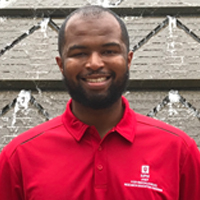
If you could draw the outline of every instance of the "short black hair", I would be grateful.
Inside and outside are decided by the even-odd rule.
[[[77,9],[68,15],[62,25],[59,31],[58,42],[58,49],[60,56],[62,56],[62,52],[65,44],[65,29],[66,25],[70,18],[76,14],[81,14],[84,16],[99,16],[104,12],[110,13],[118,22],[120,26],[121,30],[122,41],[123,41],[126,46],[127,50],[128,53],[129,49],[129,37],[127,29],[125,24],[121,18],[115,13],[109,9],[101,6],[93,5],[88,5],[90,6],[85,6],[78,9]]]

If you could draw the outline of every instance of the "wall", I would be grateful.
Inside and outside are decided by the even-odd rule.
[[[120,15],[126,24],[129,32],[131,43],[131,48],[134,52],[134,57],[131,68],[128,90],[124,95],[128,98],[130,105],[135,111],[145,115],[149,114],[152,109],[154,109],[154,117],[173,125],[187,132],[190,136],[194,138],[200,148],[199,119],[199,111],[200,105],[199,98],[200,94],[199,90],[200,82],[199,59],[200,29],[198,25],[200,23],[199,10],[200,3],[196,0],[184,1],[179,0],[169,1],[131,1],[125,0],[123,1],[109,1],[109,6],[116,4],[118,5],[110,7]],[[59,27],[63,21],[65,16],[71,12],[74,8],[91,3],[91,1],[52,1],[48,0],[40,1],[8,1],[6,5],[0,4],[1,9],[0,16],[0,34],[1,38],[0,45],[0,111],[0,149],[14,137],[28,129],[47,120],[48,113],[51,118],[60,114],[64,111],[66,103],[70,98],[62,84],[61,75],[56,65],[55,58],[58,54],[57,49],[57,32],[56,27]],[[179,95],[186,101],[170,101],[166,104],[164,100],[172,89],[179,92]],[[18,99],[18,103],[16,103],[18,96],[23,89],[31,91],[30,95],[34,98],[33,102],[29,101],[26,109],[25,102],[26,96]],[[159,108],[160,106],[164,107],[160,110],[158,109],[155,114],[155,108]]]

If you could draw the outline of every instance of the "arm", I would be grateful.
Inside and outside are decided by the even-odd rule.
[[[181,167],[180,178],[180,195],[179,200],[199,200],[200,198],[200,157],[200,153],[194,141],[191,146],[190,144],[189,150],[186,157],[182,168]]]
[[[25,199],[23,198],[22,185],[19,176],[19,174],[17,174],[11,162],[11,158],[7,156],[5,150],[3,150],[0,155],[0,199],[5,200],[21,200]]]

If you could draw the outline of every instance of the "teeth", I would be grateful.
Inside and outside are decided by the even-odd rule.
[[[106,77],[102,77],[102,78],[88,79],[87,80],[86,78],[87,82],[97,83],[98,82],[102,82],[106,80]]]

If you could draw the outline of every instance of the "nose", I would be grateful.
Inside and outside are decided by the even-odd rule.
[[[102,68],[104,65],[104,63],[101,56],[98,52],[92,52],[90,56],[89,56],[86,64],[86,68],[94,70],[94,71],[100,69],[98,68]]]

